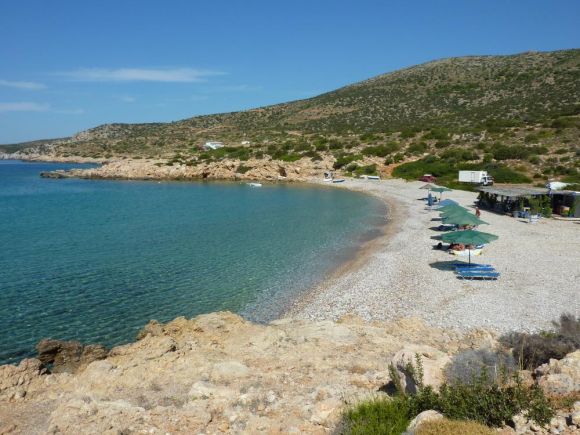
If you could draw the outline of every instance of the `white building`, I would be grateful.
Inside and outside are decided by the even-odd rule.
[[[246,140],[245,140],[241,142],[241,145],[250,145],[251,143],[250,141]]]
[[[207,141],[203,146],[204,149],[207,150],[215,150],[224,147],[224,145],[222,142],[212,141]]]

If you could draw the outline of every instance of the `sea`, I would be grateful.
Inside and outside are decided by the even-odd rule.
[[[264,184],[261,188],[233,182],[184,182],[122,181],[40,178],[39,172],[85,166],[80,164],[36,163],[0,160],[0,364],[13,363],[34,355],[36,342],[44,338],[79,341],[84,344],[101,343],[108,347],[134,341],[139,330],[151,319],[166,322],[180,316],[190,318],[203,313],[228,309],[254,321],[266,322],[281,316],[290,303],[322,280],[340,264],[355,256],[361,244],[379,233],[385,222],[385,206],[373,197],[347,190],[296,184]]]

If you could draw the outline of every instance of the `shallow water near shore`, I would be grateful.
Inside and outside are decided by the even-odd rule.
[[[375,235],[384,223],[384,204],[369,196],[340,189],[301,185],[267,185],[255,189],[241,183],[221,183],[145,182],[41,179],[38,174],[42,171],[78,167],[84,165],[0,161],[0,364],[14,362],[34,353],[34,346],[41,338],[75,339],[85,343],[102,343],[109,346],[132,341],[139,330],[151,319],[167,321],[179,316],[193,317],[197,314],[220,310],[231,310],[257,321],[268,321],[280,315],[288,303],[319,281],[353,253],[362,242]]]

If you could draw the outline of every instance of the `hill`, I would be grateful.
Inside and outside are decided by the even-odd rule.
[[[313,98],[244,111],[196,117],[170,123],[132,124],[107,124],[80,133],[69,139],[57,142],[54,150],[59,156],[163,158],[173,162],[194,165],[228,158],[241,161],[268,158],[283,161],[294,161],[304,158],[320,160],[327,155],[334,157],[336,170],[350,166],[350,172],[390,172],[389,165],[413,161],[427,155],[436,156],[453,165],[464,162],[520,167],[521,179],[565,177],[576,178],[580,151],[577,147],[580,106],[580,49],[549,52],[532,52],[507,56],[472,56],[439,60],[378,76]],[[212,153],[202,153],[198,146],[208,140],[223,140],[229,148]],[[250,141],[252,146],[241,147],[241,141]]]

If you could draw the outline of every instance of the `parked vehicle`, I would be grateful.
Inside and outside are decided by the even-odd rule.
[[[459,182],[478,184],[486,186],[489,185],[493,185],[493,177],[489,175],[486,171],[467,171],[459,171],[459,175],[458,178]]]
[[[423,176],[419,178],[419,181],[430,183],[433,183],[437,181],[437,178],[434,176],[430,174],[424,174]]]

